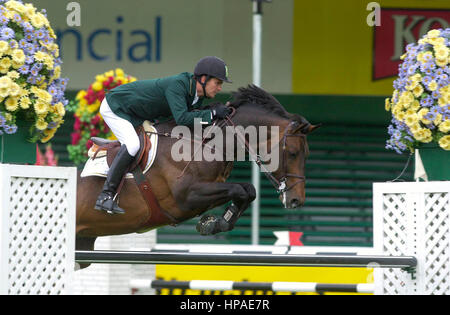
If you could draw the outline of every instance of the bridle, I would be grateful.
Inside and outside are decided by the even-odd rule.
[[[272,172],[267,171],[259,155],[253,151],[248,142],[242,134],[241,135],[235,127],[236,134],[244,144],[245,148],[249,155],[262,170],[279,194],[283,194],[290,190],[298,184],[302,182],[306,182],[306,177],[302,175],[292,174],[287,172],[287,156],[286,143],[288,137],[306,137],[305,133],[300,133],[307,125],[305,124],[301,125],[296,121],[291,121],[286,127],[280,140],[272,149],[276,146],[281,144],[283,150],[281,163],[282,175],[278,178],[275,177]],[[236,109],[230,106],[229,107],[232,111],[232,113],[226,117],[224,121],[226,125],[236,127],[235,123],[230,119],[234,116]],[[289,186],[286,185],[286,180],[291,177],[299,179],[297,181]],[[294,128],[294,132],[289,134],[290,128]]]
[[[236,110],[234,107],[228,105],[232,112],[223,120],[214,123],[215,126],[222,128],[226,125],[229,126],[233,126],[237,136],[244,144],[245,149],[253,161],[262,169],[264,174],[269,180],[276,190],[278,194],[284,194],[298,184],[306,181],[306,177],[301,175],[287,173],[287,162],[286,164],[287,156],[286,143],[288,137],[301,137],[306,138],[306,135],[301,131],[310,125],[308,124],[300,124],[296,121],[291,121],[286,127],[281,138],[278,143],[271,147],[271,151],[276,146],[282,145],[283,153],[281,167],[283,171],[283,175],[278,178],[274,177],[273,172],[268,171],[263,162],[260,155],[257,154],[251,147],[243,135],[239,133],[238,129],[231,119],[235,114]],[[286,180],[291,177],[299,179],[297,181],[289,186],[286,185]],[[172,137],[170,133],[150,132],[146,132],[149,134],[156,134],[167,137]],[[178,178],[181,178],[192,161],[192,158],[184,168]],[[201,145],[205,145],[208,134],[201,140]],[[289,133],[290,128],[294,128],[294,133]],[[195,142],[197,140],[187,139],[186,140]],[[179,141],[180,137],[176,137]],[[306,139],[305,144],[306,146]]]

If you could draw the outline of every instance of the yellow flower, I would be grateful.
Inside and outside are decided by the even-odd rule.
[[[25,61],[25,53],[20,49],[14,49],[11,56],[12,56],[13,61],[19,64],[23,64]]]
[[[421,107],[420,102],[418,100],[414,100],[416,101],[413,101],[412,106],[409,108],[415,111],[416,113]]]
[[[58,102],[58,103],[54,105],[54,107],[59,116],[63,117],[65,114],[65,110],[64,105],[60,102]]]
[[[52,95],[45,90],[37,88],[34,93],[37,97],[38,99],[42,100],[42,101],[47,103],[51,103],[52,99]]]
[[[87,106],[87,109],[89,113],[93,113],[98,111],[101,104],[100,101],[97,100],[96,102],[92,104]]]
[[[447,120],[443,122],[439,125],[439,130],[444,133],[448,133],[450,130],[450,120]]]
[[[436,59],[444,59],[448,58],[449,54],[449,49],[444,45],[436,45],[435,47],[434,45],[435,56],[436,54]]]
[[[400,97],[400,101],[403,102],[405,107],[409,106],[414,100],[414,95],[410,92],[408,91],[406,91],[402,93]]]
[[[405,116],[405,123],[407,126],[411,126],[417,124],[419,120],[419,118],[417,114],[410,114]]]
[[[76,96],[76,100],[79,100],[84,99],[84,98],[87,94],[88,93],[84,90],[80,90],[77,94]]]
[[[15,97],[19,96],[21,89],[19,85],[13,82],[12,84],[11,82],[10,88],[10,92],[9,92],[11,96]]]
[[[40,140],[43,143],[45,143],[49,141],[53,137],[57,130],[59,126],[58,127],[51,129],[47,129],[43,132],[45,136],[45,137]]]
[[[5,97],[9,96],[9,88],[0,88],[0,96],[1,98],[5,98]]]
[[[51,70],[54,68],[54,59],[49,55],[48,54],[44,60],[44,63],[47,67],[50,71]]]
[[[428,108],[422,108],[418,113],[420,119],[421,119],[426,115],[428,114],[429,110]]]
[[[5,53],[9,50],[9,46],[8,42],[1,40],[0,43],[0,54],[4,54]]]
[[[448,63],[448,60],[446,59],[436,59],[436,65],[442,68],[445,68]]]
[[[16,111],[19,107],[18,103],[18,99],[14,97],[8,97],[8,98],[5,103],[5,107],[8,111],[12,112]]]
[[[40,130],[44,130],[47,129],[48,125],[48,124],[44,119],[40,118],[36,121],[35,127]]]
[[[433,29],[435,30],[431,30],[427,33],[427,37],[430,38],[436,38],[440,36],[441,32],[438,30],[437,30]]]
[[[428,86],[428,90],[432,91],[432,92],[437,90],[438,86],[437,82],[434,80],[432,80],[429,84]]]
[[[39,51],[37,52],[36,52],[34,56],[35,60],[43,62],[47,56],[47,54],[43,52]]]
[[[13,116],[9,113],[6,112],[3,114],[5,118],[7,121],[7,122],[11,122],[13,118]]]
[[[31,24],[38,29],[43,27],[45,22],[42,18],[42,15],[39,13],[31,15],[30,20]]]
[[[419,141],[426,143],[433,141],[431,136],[432,134],[430,130],[429,129],[421,128],[420,130],[414,133],[413,134],[414,138]]]
[[[124,71],[122,70],[124,69],[118,68],[117,68],[115,72],[116,72],[116,75],[120,77],[124,77],[125,75]]]
[[[442,118],[443,118],[442,114],[437,114],[436,117],[433,122],[435,126],[439,126],[442,122]]]
[[[49,108],[48,104],[39,99],[38,99],[34,105],[34,107],[36,114],[40,115],[44,115],[48,112]]]
[[[8,72],[7,75],[9,78],[14,79],[18,79],[20,76],[20,74],[16,71],[13,70],[13,71]]]
[[[30,107],[31,103],[31,101],[29,97],[25,96],[23,97],[21,97],[19,103],[20,103],[20,107],[23,109],[28,109]]]
[[[442,137],[439,141],[439,143],[440,147],[444,149],[444,150],[448,150],[449,152],[450,148],[450,135],[449,135]]]
[[[103,74],[99,75],[98,75],[95,77],[97,82],[103,83],[106,79],[106,76]]]
[[[11,67],[12,63],[10,58],[9,57],[5,57],[0,60],[0,67],[7,69],[9,69]]]
[[[12,82],[11,78],[10,78],[6,76],[2,76],[4,77],[0,77],[0,88],[7,88],[9,89],[10,85],[11,87]]]
[[[413,92],[414,96],[417,98],[421,96],[423,94],[424,90],[421,84],[419,83],[418,83],[415,88],[414,88],[412,92]]]
[[[401,111],[399,112],[395,115],[396,119],[400,121],[404,121],[405,117],[405,112]]]
[[[385,109],[386,111],[390,111],[391,107],[391,105],[390,98],[386,98],[385,101]]]
[[[102,90],[103,88],[103,84],[101,82],[97,81],[96,82],[92,84],[92,89],[97,92],[98,91]]]
[[[110,71],[104,73],[106,74],[104,74],[107,78],[110,77],[114,77],[114,71],[112,70]]]
[[[420,124],[418,123],[414,123],[416,124],[411,124],[413,125],[409,126],[411,131],[413,134],[418,132],[421,128]]]

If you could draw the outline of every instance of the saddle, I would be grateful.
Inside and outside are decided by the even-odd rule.
[[[134,170],[139,165],[141,169],[145,169],[148,159],[148,154],[151,148],[151,143],[149,138],[146,134],[145,130],[143,126],[136,127],[136,129],[140,142],[140,149],[137,154],[133,162],[129,168],[130,171]],[[110,167],[119,150],[121,146],[120,142],[117,140],[109,140],[102,138],[96,137],[92,137],[91,139],[96,147],[92,148],[95,152],[93,159],[95,159],[98,154],[106,151],[107,161],[108,166]]]
[[[140,149],[137,154],[135,159],[131,164],[127,172],[131,172],[138,187],[149,209],[150,217],[143,225],[147,228],[154,228],[168,224],[175,225],[180,223],[168,213],[161,208],[152,190],[151,186],[143,172],[147,164],[148,160],[149,152],[152,146],[149,138],[146,133],[144,126],[139,126],[136,129],[140,142]],[[92,158],[95,159],[99,155],[106,155],[107,163],[109,167],[110,167],[121,146],[120,142],[116,140],[109,140],[97,137],[92,137],[91,139],[94,144],[93,150],[96,152]],[[117,193],[119,195],[126,177],[124,175],[118,188]]]

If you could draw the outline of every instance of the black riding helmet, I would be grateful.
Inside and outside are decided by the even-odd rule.
[[[228,83],[232,83],[232,81],[228,79],[228,69],[224,61],[218,57],[212,56],[208,56],[201,59],[197,64],[194,70],[194,76],[197,81],[202,85],[205,97],[207,98],[205,88],[207,82],[213,77]],[[207,75],[205,82],[203,84],[200,80],[200,76]]]

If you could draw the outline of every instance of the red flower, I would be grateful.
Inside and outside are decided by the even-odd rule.
[[[106,134],[108,134],[110,130],[109,126],[105,123],[104,124],[103,132]]]
[[[90,135],[92,137],[96,137],[100,132],[100,130],[96,129],[92,129]]]
[[[93,141],[92,140],[88,140],[86,144],[86,148],[89,150],[93,144]]]
[[[100,121],[100,117],[101,116],[98,115],[94,116],[91,120],[91,124],[93,125],[97,125]]]
[[[105,96],[105,91],[103,90],[99,90],[101,91],[97,92],[97,99],[101,102],[102,102]]]
[[[81,121],[78,116],[74,115],[75,121],[74,126],[74,130],[79,131],[81,128]]]
[[[81,134],[79,133],[72,133],[71,136],[71,141],[72,139],[71,144],[73,145],[77,145],[81,139]]]

